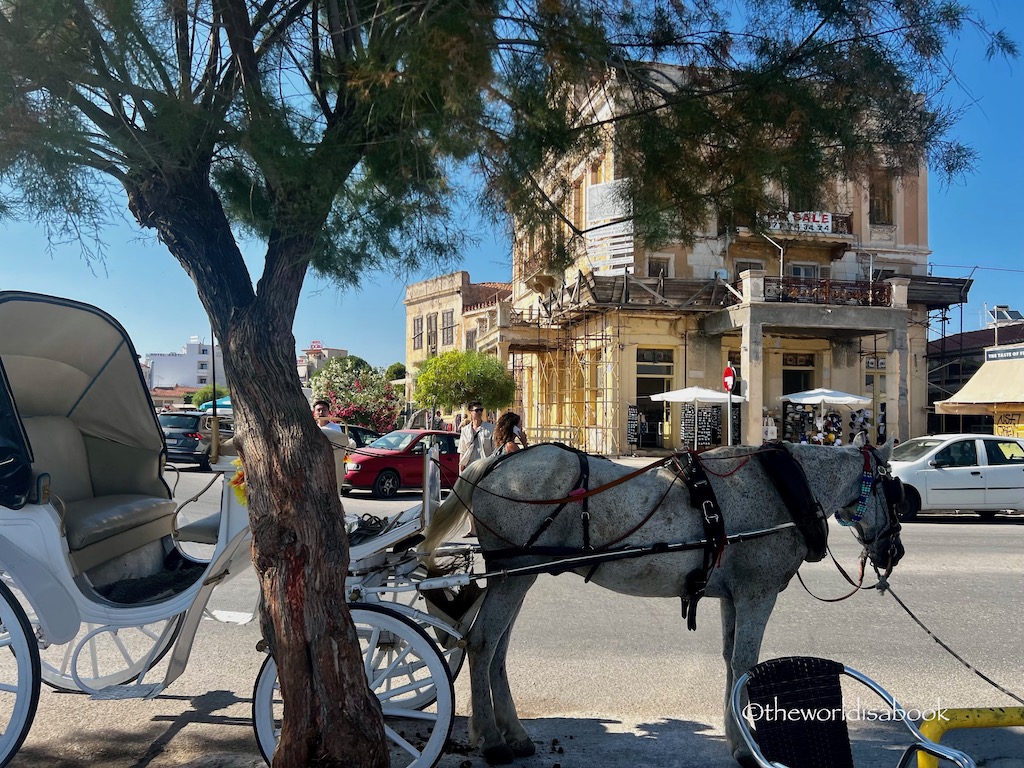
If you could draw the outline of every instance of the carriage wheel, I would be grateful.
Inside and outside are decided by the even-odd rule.
[[[446,662],[452,679],[456,679],[464,663],[466,656],[464,647],[458,644],[459,638],[443,627],[417,621],[437,646]],[[428,613],[421,593],[414,589],[406,591],[385,592],[368,596],[386,606],[391,602],[400,605],[399,612],[406,607]],[[388,586],[415,586],[428,576],[426,569],[421,563],[408,573],[391,573],[386,582]],[[421,696],[414,700],[410,700],[410,705],[417,709],[432,703],[433,697]]]
[[[349,606],[363,652],[363,665],[370,687],[381,703],[392,768],[433,768],[439,759],[454,723],[454,691],[446,662],[424,630],[409,619],[382,606],[371,604]],[[268,656],[258,674],[253,694],[253,723],[258,745],[265,760],[270,763],[279,738],[280,726],[284,713],[277,680],[277,668],[273,658]],[[418,710],[409,706],[409,702],[429,688],[436,698],[429,708]]]
[[[0,766],[6,766],[20,748],[31,726],[38,703],[40,688],[40,660],[35,636],[31,625],[16,597],[4,584],[0,582]]]
[[[150,667],[159,662],[172,646],[179,633],[184,617],[184,613],[144,625],[114,627],[91,623],[82,623],[76,636],[66,644],[50,644],[39,630],[39,622],[29,602],[5,572],[1,581],[17,598],[41,641],[39,647],[42,682],[58,691],[92,693],[105,687],[131,682],[146,670],[146,660],[155,649]],[[82,685],[75,681],[76,674]]]
[[[91,694],[111,686],[129,683],[154,667],[168,651],[177,637],[184,619],[184,612],[166,619],[143,625],[119,626],[83,624],[77,636],[68,644],[54,648],[52,655],[44,652],[45,661],[43,675],[44,682],[58,690],[81,691]]]

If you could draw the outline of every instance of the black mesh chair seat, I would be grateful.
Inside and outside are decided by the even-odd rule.
[[[836,661],[813,657],[785,657],[760,663],[737,680],[731,698],[731,712],[757,763],[764,768],[855,768],[847,723],[844,717],[841,678],[844,674],[874,690],[896,713],[904,711],[893,697],[870,678]],[[913,737],[913,742],[902,755],[898,767],[905,768],[919,751],[949,760],[962,768],[976,768],[974,761],[964,753],[928,740],[913,722],[904,717],[902,721]]]

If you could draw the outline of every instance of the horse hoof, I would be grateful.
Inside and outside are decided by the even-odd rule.
[[[525,739],[520,741],[511,743],[510,747],[514,756],[518,758],[534,756],[536,750],[536,746],[530,739]]]
[[[512,763],[516,755],[509,746],[503,744],[501,745],[483,749],[483,755],[486,761],[490,765],[504,765]]]

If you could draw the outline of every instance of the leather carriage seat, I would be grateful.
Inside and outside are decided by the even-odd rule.
[[[80,573],[172,533],[176,506],[174,500],[146,493],[133,493],[131,488],[110,488],[120,492],[95,494],[86,441],[77,426],[68,418],[61,416],[36,416],[22,418],[34,455],[33,470],[35,475],[48,474],[50,492],[64,502],[63,526],[73,562]]]

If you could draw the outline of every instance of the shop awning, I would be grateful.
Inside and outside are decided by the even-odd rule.
[[[1024,412],[1024,357],[1004,360],[990,360],[985,362],[959,392],[945,400],[935,402],[935,409],[937,414],[966,415],[991,415],[996,413],[1017,412]]]

